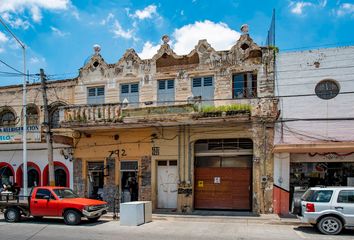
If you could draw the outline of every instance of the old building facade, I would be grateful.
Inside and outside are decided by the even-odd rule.
[[[206,40],[201,40],[188,55],[179,56],[173,52],[168,43],[168,37],[164,36],[161,47],[152,59],[141,59],[133,49],[128,49],[121,59],[113,64],[106,63],[100,54],[100,48],[96,45],[95,52],[80,70],[71,105],[60,107],[60,131],[71,131],[74,143],[74,189],[82,195],[89,197],[101,197],[109,202],[112,208],[118,201],[152,200],[154,209],[188,212],[198,209],[216,209],[245,210],[257,213],[273,212],[273,149],[274,121],[277,114],[277,101],[274,97],[274,49],[259,47],[245,32],[230,50],[222,51],[215,51]]]
[[[22,111],[22,85],[7,86],[0,87],[0,186],[17,183],[21,187],[23,187],[23,161],[22,126],[23,122]],[[43,132],[42,124],[44,120],[41,85],[37,83],[27,85],[27,150],[28,162],[27,166],[28,174],[28,187],[31,188],[35,186],[48,185],[48,161],[47,146]],[[54,149],[53,154],[55,169],[56,184],[62,186],[73,187],[73,171],[72,156],[70,155],[72,147],[72,139],[64,136],[56,135],[53,139],[53,143]],[[59,106],[69,104],[73,99],[74,87],[76,84],[76,80],[62,80],[60,81],[52,82],[48,84],[48,94],[50,117],[50,123],[53,128],[59,126]]]
[[[287,214],[294,198],[300,196],[307,188],[317,185],[341,186],[354,185],[354,128],[353,119],[354,107],[352,103],[353,95],[352,91],[354,84],[354,72],[353,61],[354,47],[345,47],[310,50],[306,51],[282,53],[278,55],[277,62],[276,95],[280,97],[279,103],[280,115],[279,120],[275,127],[274,172],[274,207],[276,213]]]

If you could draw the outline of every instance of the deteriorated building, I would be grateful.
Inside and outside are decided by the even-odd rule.
[[[21,188],[23,185],[23,146],[22,142],[23,108],[22,102],[23,92],[22,85],[13,85],[9,86],[0,87],[0,186],[17,183]],[[48,162],[47,145],[45,140],[43,123],[44,121],[43,102],[41,85],[38,83],[27,85],[27,143],[27,151],[28,161],[27,165],[28,185],[29,188],[48,185]],[[71,137],[55,135],[53,139],[53,157],[55,168],[55,181],[57,186],[73,187],[73,167],[71,154],[73,142]],[[47,87],[49,110],[49,125],[54,128],[59,128],[59,107],[65,105],[74,103],[74,88],[76,85],[76,79],[68,79],[48,83]]]
[[[100,48],[95,45],[95,52],[80,70],[75,87],[72,104],[60,107],[60,120],[61,128],[55,129],[56,133],[71,131],[74,142],[74,188],[83,196],[97,198],[101,197],[110,203],[112,209],[117,203],[138,200],[152,200],[154,210],[161,209],[182,212],[190,212],[196,209],[214,209],[245,210],[257,213],[268,213],[273,211],[272,201],[273,185],[273,160],[272,156],[274,121],[277,114],[277,102],[274,97],[274,49],[259,47],[246,32],[239,39],[235,39],[235,45],[229,50],[217,51],[205,40],[200,40],[192,51],[187,55],[179,56],[169,47],[167,35],[163,39],[163,43],[157,53],[150,59],[141,59],[133,49],[128,49],[120,60],[112,64],[106,63],[100,53]]]

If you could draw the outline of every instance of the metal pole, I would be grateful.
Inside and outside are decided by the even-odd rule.
[[[27,111],[26,91],[26,58],[25,47],[23,44],[23,62],[24,66],[23,85],[23,196],[27,196],[28,181],[27,170],[27,116],[26,109]]]
[[[23,103],[23,127],[22,131],[23,151],[23,195],[27,195],[28,182],[27,175],[27,128],[26,107],[27,103],[26,98],[26,48],[25,46],[16,36],[9,28],[5,23],[1,17],[0,18],[0,22],[4,27],[18,43],[21,47],[23,51]]]

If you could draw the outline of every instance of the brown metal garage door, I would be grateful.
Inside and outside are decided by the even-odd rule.
[[[250,200],[251,180],[251,167],[246,167],[242,168],[228,167],[219,168],[211,167],[201,167],[195,169],[195,209],[219,209],[242,210],[250,210],[251,208]]]

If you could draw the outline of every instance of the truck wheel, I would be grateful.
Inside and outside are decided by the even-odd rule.
[[[18,222],[20,220],[21,214],[19,209],[17,208],[8,208],[7,210],[6,208],[5,215],[5,220],[8,222]]]
[[[338,234],[342,231],[343,225],[341,221],[336,217],[332,216],[328,216],[323,218],[317,223],[317,227],[320,232],[327,235],[334,235]]]
[[[97,222],[101,216],[97,216],[99,217],[88,218],[88,221],[91,223]]]
[[[78,225],[81,221],[81,216],[77,211],[73,210],[66,210],[64,214],[64,222],[68,225]]]

